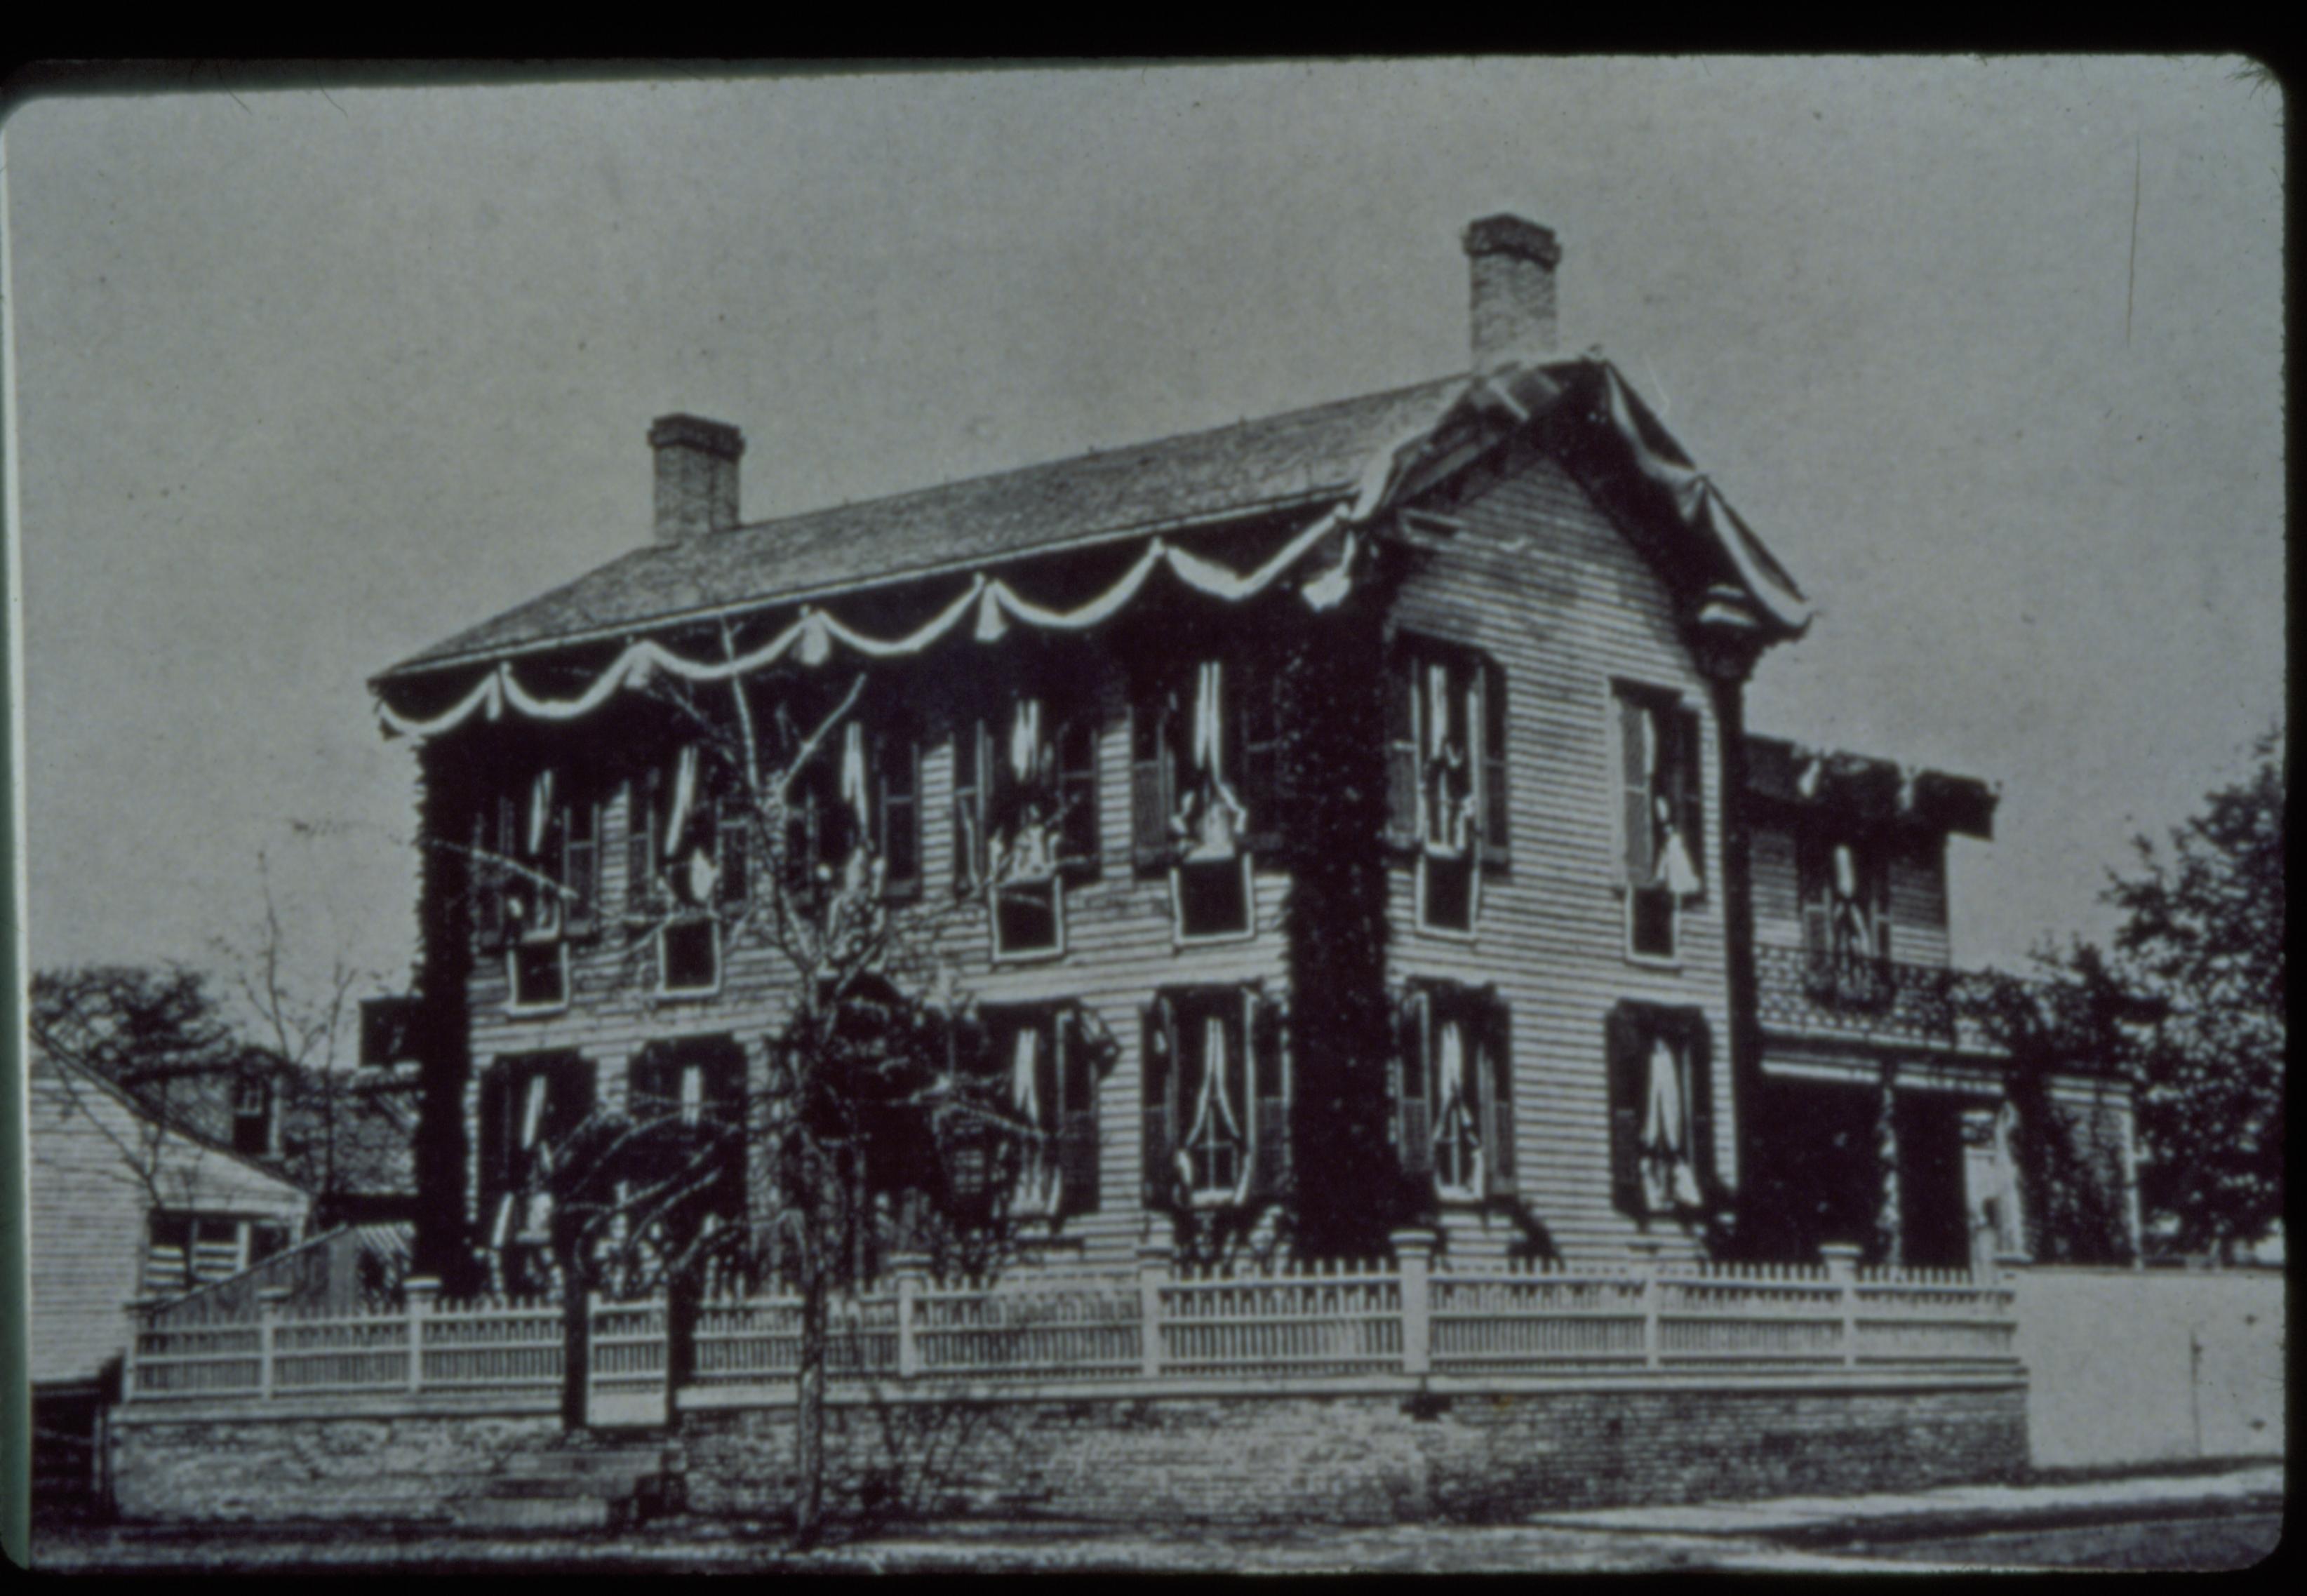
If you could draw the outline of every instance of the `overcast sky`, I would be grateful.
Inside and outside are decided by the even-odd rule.
[[[387,665],[642,543],[649,528],[648,420],[683,408],[742,426],[748,520],[1343,397],[1461,369],[1467,356],[1463,222],[1513,209],[1558,229],[1564,350],[1601,346],[1819,605],[1811,635],[1766,659],[1750,697],[1754,727],[1988,777],[2004,791],[1994,844],[1959,843],[1952,886],[1958,957],[2010,965],[2044,938],[2105,929],[2097,895],[2133,832],[2176,824],[2281,711],[2285,667],[2280,91],[2228,61],[1714,60],[1160,67],[226,93],[36,101],[4,125],[24,607],[30,963],[201,958],[261,914],[256,859],[267,854],[299,949],[404,975],[414,949],[411,753],[378,734],[364,680]]]

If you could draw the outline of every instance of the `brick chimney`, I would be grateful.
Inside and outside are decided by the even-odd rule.
[[[1556,337],[1556,268],[1561,258],[1561,247],[1552,229],[1511,214],[1501,213],[1471,222],[1462,235],[1470,266],[1471,355],[1475,370],[1488,370],[1504,362],[1540,360],[1553,353]]]
[[[732,528],[738,522],[738,461],[745,448],[742,433],[733,425],[682,413],[658,417],[650,427],[648,439],[655,452],[655,526],[656,541],[668,543]]]

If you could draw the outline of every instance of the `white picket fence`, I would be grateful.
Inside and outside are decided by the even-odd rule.
[[[2016,1370],[2011,1283],[1956,1271],[1857,1270],[1846,1255],[1822,1267],[1677,1264],[1625,1267],[1454,1266],[1411,1250],[1389,1266],[1315,1265],[1263,1271],[1193,1270],[1150,1257],[1135,1274],[1059,1275],[1028,1273],[994,1282],[932,1283],[922,1271],[903,1267],[879,1289],[831,1303],[827,1374],[835,1382],[925,1380],[1006,1385],[1331,1379],[1353,1376],[1549,1377],[1602,1374],[1631,1378],[1678,1371],[1791,1375],[1855,1370]],[[473,1393],[552,1396],[562,1386],[562,1310],[551,1302],[433,1303],[420,1288],[404,1314],[305,1318],[270,1308],[256,1324],[143,1330],[137,1337],[125,1392],[131,1402]],[[787,1386],[800,1370],[801,1302],[793,1295],[708,1300],[696,1315],[689,1387],[725,1393]],[[668,1360],[664,1302],[591,1304],[589,1387],[600,1421],[651,1422],[665,1412]]]

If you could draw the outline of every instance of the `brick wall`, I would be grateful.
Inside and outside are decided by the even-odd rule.
[[[1539,1509],[1814,1492],[1898,1489],[2011,1475],[2026,1461],[2025,1390],[2015,1381],[1965,1386],[1531,1391],[1423,1396],[1406,1388],[1336,1394],[834,1404],[828,1411],[829,1505],[834,1510],[1173,1522],[1510,1520]],[[512,1454],[561,1445],[550,1418],[434,1417],[190,1423],[132,1420],[115,1433],[119,1506],[128,1518],[442,1517],[454,1497],[481,1489]],[[675,1446],[690,1510],[709,1515],[778,1517],[792,1500],[792,1409],[751,1407],[684,1413]]]

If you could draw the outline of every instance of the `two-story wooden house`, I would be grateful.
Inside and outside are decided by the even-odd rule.
[[[422,884],[420,1265],[457,1277],[466,1247],[510,1244],[524,1159],[597,1104],[739,1103],[763,1077],[793,976],[774,949],[734,933],[761,881],[682,702],[744,701],[752,725],[834,723],[792,809],[791,855],[822,872],[864,871],[979,1012],[1017,1111],[1051,1147],[1012,1199],[1042,1245],[1102,1265],[1174,1228],[1231,1224],[1336,1244],[1356,1214],[1438,1225],[1453,1255],[1617,1256],[1640,1237],[1693,1252],[1736,1226],[1742,1171],[1786,1091],[1848,1085],[1876,1062],[1814,1050],[1758,1008],[1758,965],[1802,947],[1802,888],[1747,809],[1796,803],[1751,764],[1741,691],[1762,652],[1807,624],[1803,594],[1611,366],[1552,356],[1557,240],[1548,229],[1504,215],[1469,227],[1473,356],[1465,373],[1314,408],[759,524],[739,518],[737,430],[684,415],[655,424],[656,535],[647,547],[393,666],[375,681],[388,728],[417,737],[427,837]],[[1943,959],[1943,875],[1869,856],[1891,904],[1928,903],[1897,958]],[[1934,777],[1910,837],[1985,825],[1976,786]]]

